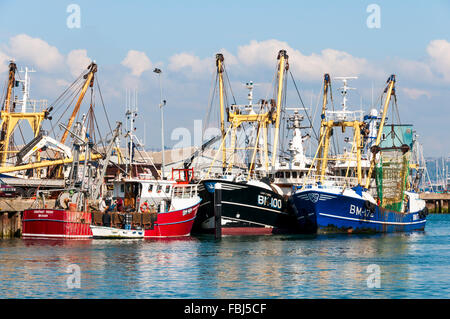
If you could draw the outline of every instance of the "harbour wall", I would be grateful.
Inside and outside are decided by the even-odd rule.
[[[23,211],[28,209],[42,207],[43,203],[38,201],[34,198],[30,199],[22,199],[15,198],[11,199],[0,199],[0,238],[4,239],[8,238],[21,237],[22,231],[22,219]],[[54,208],[55,204],[55,200],[50,199],[45,201],[45,206],[48,208]]]
[[[430,213],[436,213],[440,214],[442,213],[446,213],[450,212],[448,210],[450,198],[450,193],[420,193],[420,198],[426,201],[426,206],[428,209]]]

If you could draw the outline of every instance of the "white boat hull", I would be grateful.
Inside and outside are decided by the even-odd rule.
[[[144,238],[144,230],[131,230],[121,229],[110,227],[109,227],[90,225],[93,235],[94,238],[116,238],[131,239],[135,239]]]

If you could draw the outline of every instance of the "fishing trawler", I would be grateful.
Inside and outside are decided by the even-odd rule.
[[[143,238],[162,237],[174,237],[189,236],[201,201],[200,197],[197,190],[197,185],[187,183],[190,181],[183,181],[179,179],[165,180],[150,179],[145,178],[127,178],[120,180],[114,182],[114,193],[113,198],[123,200],[125,208],[132,212],[133,224],[143,229]]]
[[[409,188],[408,182],[410,147],[401,140],[400,145],[391,145],[387,147],[380,147],[381,139],[391,97],[395,95],[395,76],[391,75],[384,90],[385,96],[384,105],[375,140],[371,147],[370,164],[364,184],[363,179],[361,160],[361,151],[364,147],[361,136],[361,131],[365,126],[363,122],[357,119],[355,114],[350,111],[330,113],[324,110],[322,118],[320,140],[314,161],[318,159],[317,176],[310,176],[300,185],[290,198],[291,207],[298,217],[298,222],[304,232],[320,233],[339,232],[390,232],[423,230],[425,228],[427,211],[423,200],[419,199],[419,195]],[[334,127],[352,128],[354,138],[353,149],[356,154],[356,179],[345,177],[333,177],[325,175],[328,159],[329,148],[332,131]],[[376,194],[370,191],[372,175],[375,168]]]
[[[101,212],[95,213],[92,229],[95,237],[104,238],[132,236],[145,238],[189,236],[200,204],[201,199],[198,194],[198,186],[190,183],[194,178],[194,169],[178,169],[172,168],[171,178],[164,179],[162,170],[158,171],[152,160],[148,157],[154,169],[159,175],[155,177],[150,170],[132,175],[137,163],[134,154],[135,149],[140,152],[139,147],[143,145],[135,133],[134,125],[137,115],[137,97],[135,97],[133,106],[131,101],[127,107],[126,115],[129,121],[127,134],[128,156],[121,155],[120,158],[126,162],[126,171],[122,172],[112,181],[113,188],[112,200],[123,202],[123,207],[117,212],[111,212],[113,227],[106,228],[101,226]],[[124,218],[127,214],[130,218],[129,222],[124,224]],[[127,228],[128,232],[121,233],[118,229]]]
[[[224,98],[224,58],[222,54],[216,54],[217,74],[219,89],[221,144],[216,155],[222,155],[221,173],[211,174],[215,159],[205,175],[200,181],[199,191],[203,201],[199,209],[198,217],[194,225],[194,232],[210,232],[214,230],[214,197],[216,184],[220,183],[222,187],[222,200],[221,225],[223,234],[270,234],[296,231],[295,215],[288,212],[286,198],[281,188],[274,184],[268,176],[269,165],[273,166],[277,158],[280,125],[285,78],[285,74],[288,70],[288,56],[285,50],[280,50],[277,57],[276,98],[269,100],[262,100],[258,104],[238,105],[234,104],[226,108]],[[242,167],[236,166],[238,150],[242,150],[237,141],[238,130],[245,130],[245,125],[249,125],[256,132],[253,146],[243,148],[251,153],[250,165]],[[273,125],[274,140],[271,164],[269,164],[268,135],[268,128]],[[263,169],[255,170],[255,160],[258,152],[263,163]],[[230,124],[227,129],[225,121],[226,117]],[[262,135],[264,141],[261,146],[259,141]]]
[[[292,138],[288,143],[289,156],[284,156],[280,155],[275,164],[267,175],[274,185],[279,187],[285,195],[289,196],[293,189],[293,186],[298,185],[302,181],[304,176],[308,173],[313,160],[305,155],[305,143],[310,137],[309,133],[302,135],[302,129],[311,128],[310,126],[301,126],[301,123],[304,119],[303,115],[299,114],[300,108],[288,108],[286,111],[290,110],[294,112],[287,118],[288,129],[292,131]],[[265,169],[264,165],[260,165],[255,168],[255,172],[262,171],[261,176]]]
[[[71,239],[85,239],[93,237],[90,227],[92,219],[90,204],[101,196],[103,181],[112,150],[119,136],[121,123],[118,122],[110,143],[104,153],[99,151],[93,138],[95,134],[93,126],[95,120],[94,109],[92,99],[87,116],[83,115],[81,121],[75,121],[85,95],[89,87],[93,85],[97,67],[95,63],[91,63],[85,72],[70,86],[79,91],[79,96],[71,115],[66,125],[58,123],[64,129],[61,139],[57,141],[47,136],[38,136],[26,146],[23,154],[27,156],[47,147],[48,143],[59,146],[59,149],[65,150],[64,155],[58,153],[54,158],[50,160],[25,164],[19,160],[19,165],[14,166],[15,170],[33,169],[47,166],[51,168],[49,174],[61,179],[65,188],[58,189],[37,191],[36,202],[41,203],[42,207],[25,210],[23,216],[23,229],[22,234],[23,238],[39,238],[52,239],[56,238]],[[51,192],[55,192],[57,197],[55,208],[51,209],[47,208],[46,198]],[[72,146],[68,147],[64,145],[68,137],[72,137]],[[23,160],[23,155],[18,158]]]

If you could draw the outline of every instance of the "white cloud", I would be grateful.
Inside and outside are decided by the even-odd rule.
[[[280,49],[290,49],[286,42],[279,41],[274,39],[268,40],[259,42],[253,39],[248,45],[239,46],[237,55],[240,62],[246,65],[264,65],[266,66],[275,65],[276,61],[276,56]]]
[[[8,70],[8,66],[9,62],[11,59],[9,56],[1,51],[0,52],[0,73],[2,73]]]
[[[419,83],[436,84],[443,80],[445,82],[450,83],[450,42],[443,40],[433,40],[428,44],[426,49],[427,55],[424,59],[418,60],[395,59],[392,64],[394,68],[398,70],[398,75],[405,79],[407,79]]]
[[[450,42],[443,40],[434,40],[429,43],[426,50],[430,58],[430,65],[437,73],[441,74],[446,82],[450,82]]]
[[[219,51],[224,55],[226,65],[232,66],[234,70],[244,71],[246,69],[245,73],[251,74],[252,70],[248,70],[249,67],[265,68],[276,67],[278,52],[283,49],[286,50],[289,57],[289,62],[294,75],[304,79],[313,80],[320,80],[324,73],[329,73],[333,76],[344,75],[355,75],[368,74],[378,77],[382,75],[383,80],[387,75],[371,65],[366,59],[355,57],[346,52],[332,49],[326,49],[317,54],[306,55],[288,45],[288,43],[274,39],[261,41],[252,40],[249,44],[239,46],[237,50],[237,55],[234,55],[224,48]],[[170,56],[168,68],[172,71],[181,71],[186,74],[193,76],[213,72],[215,67],[215,57],[206,58],[202,59],[199,57],[190,53],[183,52]]]
[[[316,80],[321,79],[324,73],[328,73],[332,76],[355,76],[368,74],[372,77],[386,76],[382,72],[370,64],[366,59],[355,57],[346,52],[332,49],[324,49],[319,54],[315,53],[308,55],[303,54],[302,52],[289,46],[287,42],[272,39],[258,42],[253,40],[247,45],[239,46],[237,56],[240,62],[246,65],[253,66],[276,66],[278,53],[282,49],[287,51],[290,66],[295,76],[309,80]]]
[[[170,57],[168,66],[169,70],[174,71],[180,71],[184,72],[187,76],[195,76],[206,73],[204,72],[211,73],[215,66],[214,58],[208,58],[202,59],[192,54],[183,52],[183,53],[176,54]]]
[[[414,88],[402,88],[401,91],[410,98],[414,100],[415,100],[421,97],[422,96],[424,96],[428,98],[431,98],[431,94],[428,91]]]
[[[50,45],[42,39],[37,38],[33,38],[25,34],[20,34],[10,39],[10,45],[8,51],[9,55],[16,60],[24,60],[45,71],[54,71],[59,69],[63,64],[64,60],[63,56],[56,47]]]
[[[129,50],[126,57],[125,58],[121,63],[123,65],[127,67],[132,71],[132,75],[134,75],[138,77],[144,72],[152,68],[152,63],[145,53],[140,51],[133,50]]]
[[[225,63],[228,65],[235,65],[239,64],[238,58],[231,53],[227,50],[223,48],[217,53],[222,53],[224,57]]]
[[[397,69],[397,74],[399,78],[408,79],[415,81],[415,82],[432,81],[435,79],[435,75],[432,71],[429,64],[425,62],[421,61],[407,60],[399,59],[393,60],[393,68]]]
[[[69,67],[72,76],[76,77],[80,75],[83,71],[87,69],[87,68],[91,62],[91,60],[87,55],[87,51],[83,49],[78,49],[80,50],[72,50],[68,55],[66,61]]]

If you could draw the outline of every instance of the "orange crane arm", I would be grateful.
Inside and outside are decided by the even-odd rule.
[[[61,143],[65,143],[66,140],[72,125],[79,110],[84,97],[87,90],[89,86],[93,87],[94,74],[97,70],[97,66],[95,63],[91,63],[88,68],[90,70],[88,74],[85,76],[86,80],[81,91],[81,92],[74,109],[72,113],[67,126],[67,130],[65,130],[62,137],[60,141]]]

